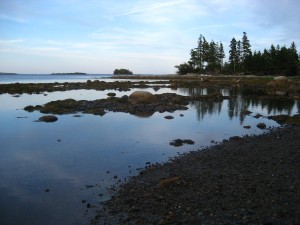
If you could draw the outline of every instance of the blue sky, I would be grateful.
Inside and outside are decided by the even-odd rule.
[[[208,41],[222,41],[228,58],[229,43],[232,38],[241,39],[244,30],[247,34],[253,51],[269,48],[271,44],[289,46],[294,40],[299,51],[300,47],[300,0],[294,0],[162,0],[0,0],[0,72],[35,73],[70,72],[79,71],[89,73],[112,73],[115,68],[127,68],[136,73],[161,74],[176,73],[174,66],[189,60],[190,49],[196,47],[198,38],[200,34],[204,35]]]

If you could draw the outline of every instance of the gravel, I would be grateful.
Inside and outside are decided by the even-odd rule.
[[[248,136],[241,138],[230,139],[212,147],[182,155],[164,164],[150,165],[137,176],[132,178],[127,182],[118,187],[118,192],[109,200],[103,204],[92,224],[122,224],[127,225],[136,224],[179,224],[247,224],[252,225],[261,224],[265,225],[280,224],[300,224],[300,126],[286,126],[271,130],[267,133],[259,136]]]

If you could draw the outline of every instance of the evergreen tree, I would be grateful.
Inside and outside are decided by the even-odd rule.
[[[236,66],[237,64],[239,59],[238,58],[237,46],[237,42],[235,38],[232,38],[231,42],[230,43],[230,44],[229,58],[231,69],[232,67],[234,74],[236,70]]]
[[[193,70],[196,70],[197,65],[198,67],[199,62],[198,62],[199,60],[197,48],[195,49],[191,49],[190,54],[191,57],[189,62],[188,62],[191,68],[193,68]]]
[[[213,41],[211,41],[208,48],[207,59],[207,65],[206,70],[211,72],[215,71],[215,69],[219,67],[218,60],[218,45]]]
[[[294,42],[292,42],[290,48],[288,49],[287,56],[286,55],[287,59],[286,71],[287,75],[297,75],[298,71],[299,63],[299,55],[298,57],[296,46]]]
[[[204,65],[204,42],[206,42],[205,38],[204,36],[200,34],[198,41],[197,52],[198,61],[197,62],[196,68],[200,73],[203,69]]]
[[[225,56],[224,50],[222,42],[218,43],[212,41],[208,43],[203,35],[199,36],[197,47],[190,50],[190,60],[186,63],[175,66],[178,70],[178,74],[183,74],[195,72],[197,73],[208,72],[217,72],[221,69],[223,73],[230,73],[243,72],[244,74],[269,75],[287,75],[291,76],[296,75],[300,72],[299,54],[296,47],[295,42],[292,42],[289,48],[285,47],[286,46],[280,47],[278,44],[276,47],[272,44],[269,50],[265,49],[262,51],[256,51],[252,54],[250,42],[247,37],[247,33],[243,31],[243,36],[242,41],[238,41],[233,37],[230,43],[229,62],[222,63]]]
[[[242,62],[244,62],[244,59],[248,56],[252,54],[251,49],[250,41],[248,40],[247,33],[245,32],[243,32],[242,43]]]
[[[186,63],[181,63],[183,64],[177,65],[174,67],[178,69],[177,72],[178,73],[176,74],[183,75],[194,72],[194,70],[191,66],[190,64]]]
[[[240,72],[241,72],[243,63],[244,61],[243,57],[243,53],[242,44],[240,40],[237,43],[237,57],[236,70]]]
[[[218,49],[218,57],[219,63],[222,69],[223,65],[223,59],[225,58],[225,54],[222,42],[221,41]]]

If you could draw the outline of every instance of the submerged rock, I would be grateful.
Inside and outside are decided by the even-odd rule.
[[[266,128],[266,124],[264,123],[259,123],[258,122],[257,127],[261,129],[265,129]]]
[[[111,92],[107,94],[108,96],[112,97],[116,96],[116,93]]]
[[[186,144],[193,145],[195,142],[189,139],[183,139],[185,140],[179,139],[174,139],[176,140],[172,140],[169,144],[175,147],[178,147],[184,145],[182,144]]]
[[[44,122],[48,122],[46,123],[50,122],[54,122],[58,120],[59,119],[55,116],[51,115],[48,115],[40,117],[38,121]]]

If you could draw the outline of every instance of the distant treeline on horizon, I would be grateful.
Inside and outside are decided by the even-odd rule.
[[[86,75],[86,73],[80,72],[73,72],[69,73],[53,73],[50,75]]]
[[[17,73],[12,73],[0,72],[0,75],[17,75]]]

